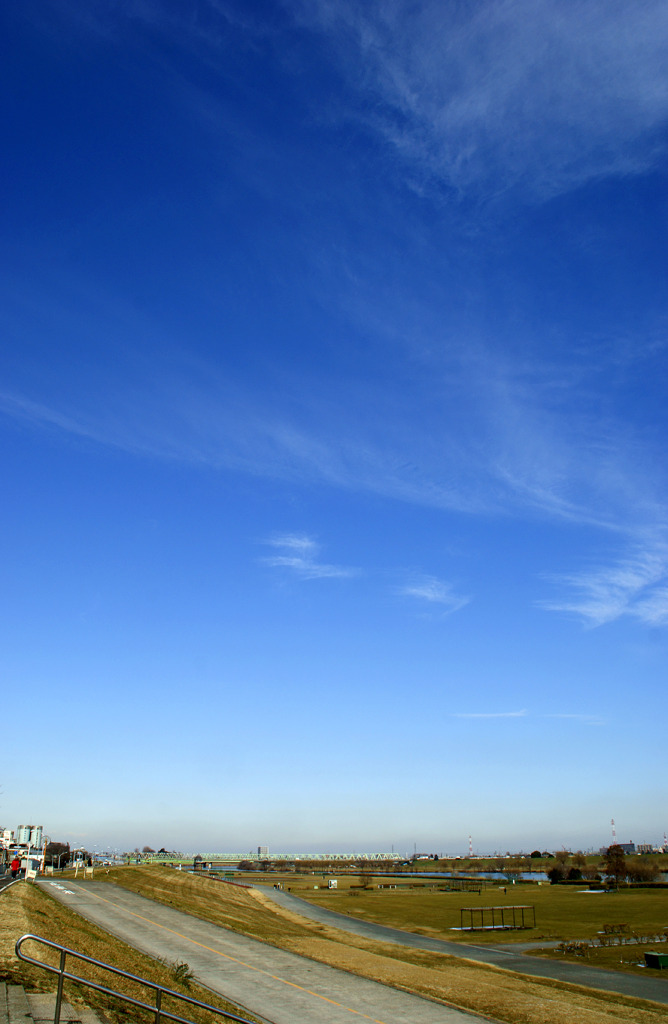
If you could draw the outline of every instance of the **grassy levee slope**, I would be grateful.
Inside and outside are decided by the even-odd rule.
[[[310,958],[392,986],[480,1013],[505,1024],[611,1024],[622,1021],[637,1024],[665,1024],[666,1008],[650,1002],[521,975],[450,956],[367,940],[308,920],[275,904],[267,894],[210,878],[162,868],[132,867],[111,870],[97,879],[109,881],[200,918]]]
[[[162,963],[131,948],[71,911],[32,884],[19,881],[0,895],[0,981],[23,985],[28,991],[55,992],[57,977],[17,959],[14,948],[17,939],[27,933],[35,934],[168,988],[241,1016],[250,1016],[195,983],[178,981],[188,969],[182,965]],[[153,1022],[154,1016],[83,986],[66,983],[65,992],[68,1001],[75,1005],[86,1005],[100,1012],[114,1024]],[[68,959],[67,968],[81,976],[140,1000],[151,1002],[149,993],[130,982]],[[204,1024],[223,1019],[203,1011],[193,1010],[183,1013],[176,1002],[164,1001],[163,1007]],[[57,964],[57,954],[50,952],[46,947],[31,943],[23,948],[30,955],[53,965]]]

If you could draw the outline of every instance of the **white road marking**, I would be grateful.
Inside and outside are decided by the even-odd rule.
[[[67,889],[63,886],[56,882],[51,881],[49,884],[56,888],[60,890],[65,894],[72,895],[76,894],[72,891]]]

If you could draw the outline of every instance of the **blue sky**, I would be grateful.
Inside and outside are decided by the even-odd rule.
[[[619,839],[658,842],[666,829],[665,750],[668,571],[666,440],[668,13],[660,2],[509,0],[502,2],[181,2],[57,0],[4,13],[5,200],[2,217],[2,637],[5,722],[0,824],[41,823],[54,838],[111,847],[164,846],[188,850],[410,850],[483,851],[604,845],[614,817]]]

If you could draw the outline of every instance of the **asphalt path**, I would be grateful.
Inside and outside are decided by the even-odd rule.
[[[79,914],[131,946],[156,958],[187,962],[198,982],[243,1008],[276,1024],[349,1024],[359,1017],[377,1024],[469,1024],[479,1016],[373,982],[243,936],[105,882],[39,879],[37,883],[42,889]]]
[[[484,946],[436,939],[365,921],[311,904],[302,898],[265,886],[257,887],[283,907],[314,921],[374,940],[443,953],[536,977],[541,977],[668,1004],[668,979],[649,975],[640,976],[556,960],[533,957],[509,946]],[[628,954],[633,947],[621,947]]]

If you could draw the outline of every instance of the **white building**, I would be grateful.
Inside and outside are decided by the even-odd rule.
[[[13,830],[9,829],[0,829],[0,848],[7,849],[14,845],[15,840]]]
[[[43,835],[43,825],[19,825],[17,829],[15,841],[17,845],[23,845],[30,846],[34,848],[41,848]]]

